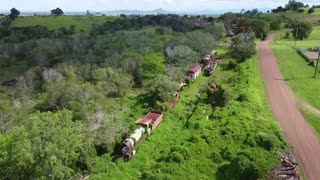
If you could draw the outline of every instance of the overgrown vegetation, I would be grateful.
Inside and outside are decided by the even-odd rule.
[[[260,19],[261,14],[256,9],[239,14],[225,14],[220,20],[206,17],[168,15],[124,16],[96,24],[90,28],[84,23],[66,25],[63,20],[80,18],[67,16],[51,17],[33,17],[22,24],[25,18],[7,19],[1,20],[0,55],[0,63],[1,73],[17,66],[17,72],[10,76],[8,72],[3,80],[18,79],[16,88],[0,88],[0,155],[1,177],[19,179],[39,179],[43,178],[62,179],[77,178],[81,175],[90,175],[92,179],[164,178],[173,179],[177,178],[192,179],[196,178],[237,179],[252,179],[265,178],[268,172],[278,163],[277,152],[287,149],[279,127],[273,119],[264,97],[263,87],[259,74],[254,41],[256,37],[263,39],[269,30],[269,21]],[[119,142],[135,127],[134,122],[151,109],[166,110],[165,119],[148,140],[140,146],[139,152],[129,164],[125,162],[117,156]],[[180,81],[184,80],[184,72],[190,65],[198,63],[200,59],[218,46],[220,40],[225,42],[218,51],[222,57],[222,62],[211,78],[202,76],[182,90],[180,101],[173,110],[168,108],[168,101],[174,100],[172,95],[177,89]],[[230,44],[224,36],[224,26],[232,28],[234,23],[240,26],[229,50]],[[51,21],[62,21],[59,25],[42,23],[46,18]],[[207,85],[214,81],[218,86],[218,90],[213,90]],[[33,20],[40,19],[32,24],[37,26],[29,26],[28,21]],[[82,27],[87,27],[85,32],[79,32]]]
[[[265,99],[256,57],[239,64],[236,60],[231,59],[227,56],[223,56],[223,61],[215,75],[209,78],[200,77],[191,86],[184,89],[181,94],[181,99],[175,108],[167,112],[165,119],[161,125],[147,141],[140,147],[137,155],[128,163],[124,162],[120,159],[113,160],[111,155],[105,155],[97,159],[97,166],[91,177],[95,179],[105,179],[111,177],[123,179],[130,178],[140,178],[153,179],[164,178],[173,179],[177,178],[190,179],[196,178],[209,179],[256,179],[266,177],[267,172],[277,164],[277,151],[285,149],[282,133],[277,123],[273,119]],[[213,91],[206,85],[210,82],[218,83],[219,91]],[[213,100],[216,104],[212,105]]]

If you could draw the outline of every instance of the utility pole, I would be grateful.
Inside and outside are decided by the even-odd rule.
[[[318,57],[316,61],[317,61],[314,74],[313,78],[316,78],[317,70],[318,72],[318,67],[320,56],[320,46],[318,50],[319,52]]]

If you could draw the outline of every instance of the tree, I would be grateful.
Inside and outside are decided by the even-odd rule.
[[[310,22],[304,21],[295,21],[291,23],[292,33],[293,37],[296,37],[296,35],[298,40],[302,40],[306,38],[311,34],[312,30],[313,30],[312,25]],[[295,33],[299,33],[297,34]]]
[[[288,4],[285,5],[286,9],[289,10],[298,11],[296,10],[300,9],[304,8],[304,4],[301,2],[300,2],[293,0],[289,0]]]
[[[20,14],[20,11],[15,8],[13,8],[9,11],[11,12],[9,15],[10,18],[13,19],[17,18]]]
[[[72,112],[65,110],[54,113],[42,113],[38,112],[30,116],[24,125],[15,127],[7,136],[0,136],[1,157],[0,162],[1,167],[0,174],[4,179],[43,179],[47,178],[56,179],[68,179],[74,175],[79,167],[79,164],[85,164],[89,169],[92,165],[93,159],[95,155],[93,146],[89,144],[84,133],[82,124],[78,121],[72,121]]]
[[[222,39],[224,35],[225,29],[225,28],[224,24],[220,22],[215,22],[217,23],[212,23],[209,27],[208,29],[209,33],[213,35],[215,39],[216,40],[218,41]]]
[[[162,55],[158,54],[151,54],[147,56],[146,56],[143,61],[141,67],[142,67],[141,76],[143,79],[147,80],[154,79],[156,76],[165,72],[166,67],[164,63],[164,58]]]
[[[108,88],[108,94],[115,95],[121,98],[121,108],[123,107],[124,99],[124,98],[131,89],[133,85],[133,77],[130,75],[124,72],[120,69],[108,68],[99,68],[94,72],[94,76],[96,80],[97,80],[104,85],[107,90]]]
[[[259,13],[259,11],[256,7],[255,9],[252,9],[250,15],[253,16]]]
[[[308,13],[310,14],[314,13],[315,9],[314,11],[314,8],[310,8],[309,10],[308,8]]]
[[[199,58],[198,54],[190,48],[187,46],[177,46],[173,47],[167,47],[165,51],[166,53],[166,62],[170,64],[176,64],[174,65],[184,66],[196,63]]]
[[[283,6],[279,6],[275,9],[272,9],[272,12],[275,13],[286,12],[287,10],[288,9],[281,7]]]
[[[187,40],[185,43],[196,52],[201,56],[207,55],[211,50],[215,48],[216,44],[216,40],[214,38],[211,34],[199,31],[194,31],[186,34]]]
[[[279,19],[272,21],[270,24],[270,29],[273,30],[278,30],[282,29],[282,23],[281,19]]]
[[[51,10],[51,15],[56,15],[57,16],[65,14],[64,13],[62,9],[58,8]]]
[[[86,15],[87,16],[92,16],[92,15],[89,10],[87,10]]]
[[[252,28],[252,29],[255,33],[255,35],[257,38],[261,38],[262,40],[266,37],[268,32],[269,32],[270,28],[269,22],[268,24],[266,21],[257,19],[252,19],[250,20],[249,21],[248,28]],[[247,30],[248,31],[250,29],[247,29]]]
[[[231,52],[233,56],[234,57],[239,60],[242,61],[253,56],[254,55],[256,51],[255,46],[255,41],[254,43],[255,37],[253,33],[240,33],[232,39],[231,48]]]
[[[157,105],[157,102],[161,102],[165,101],[167,103],[175,99],[174,94],[178,89],[179,83],[173,80],[172,79],[172,78],[167,75],[160,74],[162,75],[158,75],[155,79],[151,80],[147,83],[148,85],[148,93],[149,91],[151,105],[153,106]]]

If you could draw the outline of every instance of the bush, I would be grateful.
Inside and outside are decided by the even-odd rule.
[[[278,30],[282,29],[281,23],[282,24],[280,20],[274,20],[276,21],[272,21],[270,24],[270,29],[273,30]]]
[[[254,43],[255,38],[253,33],[240,33],[232,39],[231,50],[232,56],[237,59],[241,61],[243,61],[248,58],[252,57],[255,53],[256,52],[255,45],[255,41]]]
[[[310,8],[308,11],[309,15],[310,14],[314,13],[314,8]]]
[[[304,13],[305,10],[303,9],[298,9],[297,12],[300,13]]]
[[[288,32],[285,32],[284,37],[285,39],[289,39],[290,37],[290,31],[286,31]]]
[[[184,161],[184,157],[178,152],[175,151],[173,152],[169,155],[168,159],[169,163],[171,161],[178,163],[180,163]]]

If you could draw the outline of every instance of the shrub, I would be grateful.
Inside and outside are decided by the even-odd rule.
[[[231,50],[232,56],[241,61],[243,61],[248,58],[252,57],[255,53],[256,52],[255,45],[255,41],[254,43],[255,38],[253,33],[240,33],[232,39]]]
[[[309,15],[310,14],[314,13],[314,8],[310,8],[308,11]]]
[[[304,13],[305,10],[303,9],[298,9],[297,12],[300,13]]]
[[[169,161],[174,161],[172,162],[180,163],[184,161],[184,157],[178,152],[175,151],[171,153],[170,154],[168,158]]]
[[[270,29],[273,30],[278,30],[282,28],[281,25],[281,21],[279,20],[274,20],[276,21],[272,21],[270,24]]]

